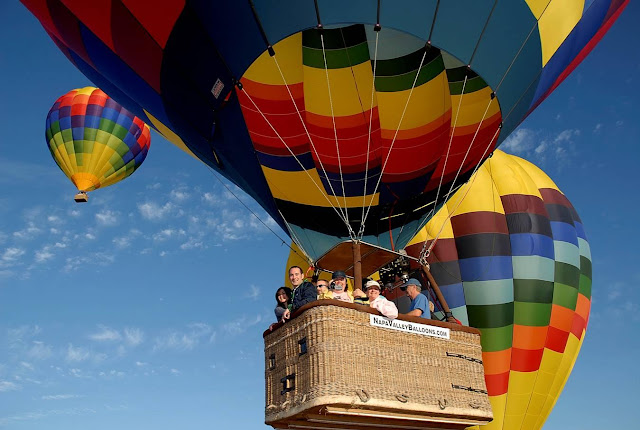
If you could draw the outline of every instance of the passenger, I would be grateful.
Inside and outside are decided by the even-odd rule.
[[[293,287],[291,303],[283,315],[283,319],[288,320],[292,312],[298,309],[308,303],[317,300],[317,294],[316,287],[311,283],[305,280],[302,269],[298,266],[292,266],[289,270],[289,278]]]
[[[346,273],[343,271],[334,271],[332,277],[332,281],[333,289],[332,293],[333,299],[342,301],[350,303],[353,303],[353,298],[346,290]]]
[[[318,300],[327,299],[332,299],[333,297],[332,292],[328,290],[329,286],[326,280],[321,279],[317,281],[316,289],[318,294],[317,297]]]
[[[400,287],[402,291],[406,291],[407,296],[411,299],[410,311],[404,315],[421,317],[426,319],[430,319],[431,312],[433,309],[433,305],[421,291],[422,287],[420,282],[416,278],[412,278]]]
[[[274,310],[277,321],[280,322],[282,321],[285,311],[287,311],[291,301],[292,291],[289,287],[282,287],[277,290],[275,295],[276,301],[276,306]]]
[[[380,284],[374,280],[366,282],[366,294],[369,300],[369,306],[379,311],[383,315],[388,318],[393,319],[397,318],[398,314],[398,310],[395,304],[384,297],[385,296],[380,295]]]

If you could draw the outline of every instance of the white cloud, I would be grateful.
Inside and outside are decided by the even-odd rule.
[[[238,335],[243,333],[249,328],[256,325],[263,321],[263,317],[258,314],[253,319],[243,316],[239,318],[229,322],[222,325],[222,330],[227,333],[233,335]]]
[[[41,396],[42,401],[43,400],[64,400],[69,399],[80,398],[84,397],[84,396],[73,394],[57,394],[55,395],[47,395]]]
[[[179,189],[175,189],[170,192],[170,197],[175,200],[179,201],[183,201],[188,199],[190,195],[186,191]]]
[[[0,426],[7,426],[12,423],[22,423],[26,421],[31,421],[42,420],[54,416],[59,416],[68,415],[70,416],[85,415],[97,412],[96,411],[88,408],[74,408],[68,409],[59,410],[61,409],[43,411],[39,410],[40,411],[29,412],[0,418]]]
[[[39,263],[45,262],[51,259],[56,255],[50,251],[50,246],[45,246],[40,250],[35,252],[35,260],[38,264]]]
[[[138,328],[124,328],[124,338],[127,344],[131,346],[136,346],[142,343],[144,339],[144,334],[142,330]]]
[[[25,250],[21,248],[11,247],[6,249],[0,258],[1,261],[5,263],[13,263],[17,261],[21,256],[25,254]]]
[[[120,237],[118,238],[114,238],[112,241],[117,248],[123,249],[129,247],[131,243],[131,239],[128,237]]]
[[[616,126],[621,126],[625,123],[624,122],[623,120],[619,120],[617,121],[616,122]]]
[[[518,155],[524,154],[535,147],[535,134],[532,130],[524,128],[519,128],[509,136],[506,141],[499,147],[510,153]]]
[[[171,212],[174,207],[172,203],[169,202],[162,206],[154,202],[145,202],[147,203],[138,204],[138,209],[143,218],[153,221],[161,220]]]
[[[206,247],[201,239],[202,238],[193,237],[189,237],[189,239],[185,242],[180,245],[180,249],[184,250],[195,249],[201,249]]]
[[[603,126],[603,124],[602,123],[598,123],[598,125],[597,123],[593,130],[593,133],[599,133],[601,130]]]
[[[145,367],[149,364],[146,362],[136,361],[135,364],[136,366],[141,367]]]
[[[104,211],[97,213],[95,216],[97,223],[102,226],[114,226],[118,224],[118,213],[110,210],[104,210]]]
[[[97,252],[86,255],[71,257],[67,258],[63,271],[68,272],[74,271],[86,266],[106,266],[114,263],[115,259],[114,255],[107,254],[103,252]]]
[[[184,230],[180,229],[176,230],[177,229],[164,229],[153,235],[153,240],[158,241],[164,241],[174,237],[183,236],[186,234]]]
[[[21,387],[19,385],[9,381],[0,380],[0,392],[5,392],[19,390]]]
[[[39,234],[42,230],[37,227],[35,223],[30,221],[24,229],[14,232],[13,235],[15,238],[23,240],[30,240]]]
[[[99,327],[100,331],[96,333],[89,335],[90,339],[95,341],[104,342],[104,341],[111,342],[120,340],[122,337],[118,331],[106,326],[100,325]]]
[[[192,350],[199,345],[202,340],[206,338],[210,339],[213,331],[212,327],[205,323],[192,323],[187,326],[188,330],[183,332],[175,330],[164,336],[155,338],[153,349],[154,351],[163,350],[188,351]]]
[[[84,235],[86,239],[93,240],[97,239],[96,238],[96,236],[91,233],[87,233]]]
[[[50,358],[52,355],[52,348],[44,343],[40,341],[33,341],[31,347],[28,349],[26,354],[28,358],[39,360],[44,360]]]
[[[250,284],[250,291],[244,296],[246,297],[254,301],[255,301],[259,298],[260,294],[260,289],[256,286],[252,284],[251,286]]]
[[[75,347],[71,344],[69,344],[67,349],[66,360],[72,362],[81,362],[86,360],[90,358],[91,354],[88,350],[80,347]]]
[[[169,370],[171,371],[170,372],[175,375],[178,375],[182,373],[177,369],[173,368]]]
[[[59,223],[61,222],[61,218],[55,215],[49,215],[47,218],[47,220],[51,223]]]

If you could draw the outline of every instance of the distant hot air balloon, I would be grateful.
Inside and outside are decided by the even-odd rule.
[[[531,0],[369,1],[279,0],[221,1],[179,0],[158,2],[106,0],[88,6],[81,0],[22,0],[73,64],[92,81],[182,149],[220,172],[259,202],[276,222],[293,238],[312,261],[343,240],[356,240],[390,249],[404,248],[448,195],[468,179],[472,172],[570,73],[605,34],[629,0]]]
[[[572,205],[547,175],[529,162],[497,150],[472,178],[470,183],[460,189],[406,247],[407,254],[416,257],[438,237],[428,258],[431,271],[455,317],[464,324],[481,330],[485,379],[493,410],[494,420],[482,429],[527,430],[540,429],[556,402],[572,369],[584,338],[591,304],[591,254],[582,223]],[[307,267],[294,244],[287,265]],[[395,288],[389,296],[398,297],[405,294]]]
[[[59,167],[79,190],[74,199],[78,202],[86,202],[88,198],[86,192],[111,185],[131,175],[144,161],[150,145],[150,130],[143,121],[121,106],[99,89],[91,87],[73,90],[62,96],[54,103],[46,119],[46,137],[49,150]]]

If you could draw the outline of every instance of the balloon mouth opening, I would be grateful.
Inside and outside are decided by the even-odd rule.
[[[78,189],[78,194],[84,193],[95,190],[101,186],[100,182],[97,176],[90,173],[83,172],[72,175],[70,179]]]

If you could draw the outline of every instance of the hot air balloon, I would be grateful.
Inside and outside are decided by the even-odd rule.
[[[487,390],[491,401],[494,419],[482,429],[538,429],[542,427],[570,374],[583,341],[588,320],[591,300],[591,254],[582,223],[573,206],[546,174],[529,162],[498,150],[486,161],[467,185],[463,186],[410,242],[406,249],[408,255],[418,257],[424,248],[432,248],[428,259],[430,270],[455,317],[465,325],[479,328],[482,334],[482,352]],[[398,300],[402,312],[402,292],[395,289],[387,295]],[[298,255],[292,250],[289,264],[300,262]],[[432,301],[438,303],[435,297],[427,293]],[[443,318],[442,310],[436,314]]]
[[[86,202],[88,198],[87,192],[111,185],[131,175],[142,163],[146,157],[150,143],[150,130],[143,121],[121,106],[99,89],[91,87],[73,90],[62,96],[54,103],[46,119],[46,140],[52,156],[59,167],[78,189],[75,202]]]
[[[109,0],[89,5],[79,0],[22,0],[73,64],[111,96],[182,149],[206,163],[254,197],[313,261],[344,240],[364,241],[386,249],[402,249],[421,228],[434,211],[511,132],[585,57],[621,13],[628,0],[555,0],[498,2],[487,0],[377,2],[373,1],[339,2],[326,0],[166,1],[151,6],[144,0]]]
[[[89,5],[81,0],[21,0],[38,19],[59,48],[82,73],[176,145],[214,169],[248,193],[287,232],[306,259],[322,269],[343,269],[355,276],[355,283],[396,257],[444,203],[473,175],[474,171],[565,78],[595,46],[625,7],[629,0],[514,0],[338,1],[332,0],[164,1],[152,6],[141,0],[107,0]],[[295,375],[285,373],[281,358],[266,361],[272,387],[283,384],[274,396],[286,396],[287,402],[268,405],[274,425],[286,426],[283,407],[311,397],[295,394]],[[447,401],[428,398],[426,408],[441,421]],[[474,381],[456,383],[455,392],[485,393]],[[508,322],[490,318],[482,330],[508,331]],[[305,341],[283,348],[308,358]],[[395,393],[396,411],[412,401],[402,393]],[[483,402],[467,399],[464,407],[485,411]],[[489,415],[469,413],[467,423],[489,419]],[[359,391],[359,400],[373,408],[374,401]],[[427,252],[418,258],[426,263]],[[436,402],[443,410],[431,409]]]

